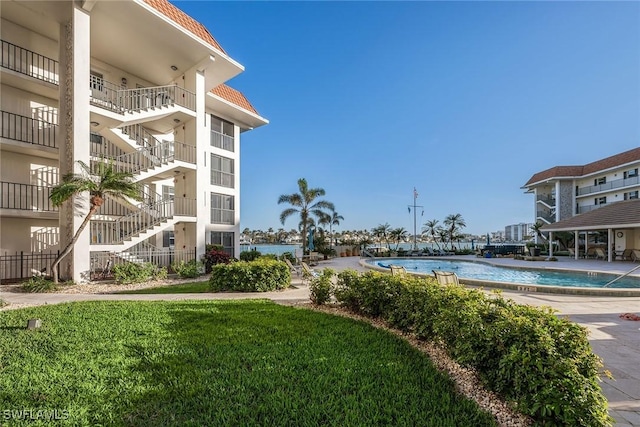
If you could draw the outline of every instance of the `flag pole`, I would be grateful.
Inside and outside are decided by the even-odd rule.
[[[409,211],[413,206],[414,222],[413,244],[413,250],[417,250],[418,249],[417,244],[417,207],[420,207],[424,209],[424,206],[417,206],[416,202],[418,195],[416,188],[414,186],[413,195],[413,205],[409,205]]]

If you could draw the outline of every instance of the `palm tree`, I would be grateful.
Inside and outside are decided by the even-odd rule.
[[[60,183],[51,189],[50,199],[53,205],[59,207],[68,200],[88,190],[90,198],[90,208],[86,216],[70,241],[51,266],[54,283],[59,283],[57,268],[62,259],[68,255],[72,250],[80,235],[89,223],[92,217],[102,205],[106,197],[122,198],[127,197],[138,201],[142,200],[139,183],[133,182],[133,174],[126,172],[118,172],[114,170],[113,163],[102,161],[96,164],[93,170],[85,163],[77,161],[82,170],[81,174],[70,173],[65,175]]]
[[[426,222],[423,227],[422,230],[423,233],[428,233],[436,244],[439,251],[441,249],[439,244],[438,241],[437,237],[439,234],[439,230],[442,228],[438,225],[439,221],[437,219],[433,219]]]
[[[540,221],[538,221],[530,227],[537,237],[541,238],[546,241],[548,239],[547,238],[543,233],[541,229],[543,227],[544,223]],[[544,247],[546,248],[546,243],[544,243]]]
[[[379,241],[384,240],[387,244],[387,248],[390,249],[389,247],[388,236],[391,230],[391,228],[390,224],[386,223],[385,224],[381,224],[374,228],[372,230],[373,235],[377,237]]]
[[[448,237],[450,243],[454,242],[454,236],[456,236],[462,228],[466,227],[466,223],[462,216],[458,213],[459,214],[452,214],[447,216],[443,222],[446,227],[447,225]]]
[[[318,223],[329,226],[329,230],[330,248],[332,247],[333,236],[332,235],[332,226],[339,225],[341,220],[344,220],[344,217],[340,215],[334,210],[329,214],[327,214],[320,219]]]
[[[316,201],[317,198],[325,195],[325,190],[321,188],[309,188],[306,179],[302,178],[298,180],[299,193],[281,195],[278,200],[278,204],[287,203],[293,206],[286,209],[280,214],[280,220],[283,225],[288,217],[297,213],[300,217],[300,222],[299,224],[302,229],[302,234],[303,250],[307,249],[307,228],[309,224],[314,219],[309,216],[312,215],[322,219],[322,214],[326,214],[325,210],[334,210],[333,203],[323,200]]]
[[[390,236],[391,240],[395,242],[396,244],[395,250],[397,251],[399,247],[400,242],[406,239],[408,232],[402,227],[398,228],[397,228],[390,231]]]

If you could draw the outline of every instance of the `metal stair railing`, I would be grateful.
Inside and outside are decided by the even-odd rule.
[[[91,241],[95,244],[118,244],[135,237],[140,234],[162,223],[170,220],[175,216],[196,216],[196,199],[181,199],[164,199],[159,202],[152,205],[145,205],[138,211],[122,217],[115,221],[92,221],[90,225]]]
[[[187,90],[176,85],[170,85],[130,89],[125,89],[98,76],[91,75],[90,80],[91,98],[90,102],[95,105],[122,114],[127,112],[132,113],[151,110],[176,105],[195,111],[195,94]]]
[[[640,269],[640,265],[639,265],[637,266],[636,266],[629,271],[610,281],[603,286],[605,288],[609,287],[610,285],[627,276],[633,272],[639,269]]]

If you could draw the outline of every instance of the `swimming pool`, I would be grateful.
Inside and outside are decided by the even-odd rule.
[[[392,264],[402,266],[410,273],[432,274],[432,270],[454,271],[459,277],[479,281],[513,283],[517,284],[582,288],[603,288],[605,284],[617,277],[615,274],[584,272],[543,270],[514,268],[495,266],[480,262],[449,260],[394,258],[384,258],[386,259],[366,260],[367,264],[378,267],[382,267]],[[640,277],[624,277],[611,285],[606,289],[640,289]]]

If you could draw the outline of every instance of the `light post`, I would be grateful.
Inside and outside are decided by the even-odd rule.
[[[416,202],[418,195],[416,188],[414,186],[413,195],[413,205],[408,205],[409,213],[411,213],[411,209],[413,206],[414,225],[414,229],[413,238],[414,236],[413,250],[417,250],[418,249],[417,244],[417,209],[418,207],[423,209],[421,214],[424,214],[424,206],[416,205]]]

